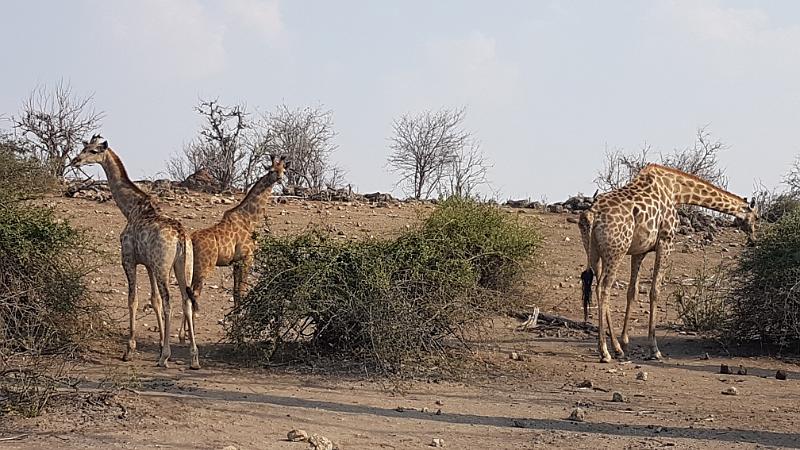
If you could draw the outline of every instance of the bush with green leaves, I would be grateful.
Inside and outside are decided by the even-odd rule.
[[[353,241],[340,239],[315,231],[291,237],[262,237],[255,265],[261,277],[247,296],[226,320],[228,336],[242,350],[250,352],[256,348],[267,361],[303,360],[308,363],[325,358],[351,362],[357,367],[384,373],[406,374],[420,369],[422,361],[436,360],[435,367],[448,366],[448,356],[465,347],[468,334],[493,315],[513,307],[504,295],[520,281],[524,264],[535,253],[539,240],[537,232],[497,208],[466,199],[453,198],[445,201],[419,225],[392,239]]]
[[[66,223],[57,219],[51,210],[35,206],[23,200],[46,189],[34,179],[41,168],[29,160],[22,160],[11,154],[0,152],[0,234],[0,415],[5,411],[17,411],[26,415],[37,415],[45,405],[56,386],[52,381],[62,374],[64,358],[70,357],[80,346],[93,321],[88,293],[83,279],[87,265],[83,264],[86,251],[81,234]]]
[[[764,229],[760,234],[754,245],[745,249],[735,274],[738,281],[731,297],[733,313],[732,332],[737,340],[756,340],[781,346],[800,345],[800,210],[793,210],[784,216],[776,223]]]

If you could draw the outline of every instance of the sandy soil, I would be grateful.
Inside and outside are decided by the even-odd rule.
[[[646,294],[634,310],[635,326],[630,363],[599,364],[594,335],[570,329],[518,331],[519,321],[497,317],[486,337],[475,343],[474,370],[461,381],[425,381],[393,383],[362,376],[237,367],[226,361],[222,349],[223,328],[219,321],[231,305],[231,269],[219,268],[204,292],[197,333],[203,369],[191,372],[184,363],[189,353],[184,345],[173,345],[174,364],[169,370],[155,368],[158,335],[152,310],[140,311],[150,292],[145,271],[140,269],[139,356],[133,363],[121,362],[127,324],[126,283],[120,266],[118,237],[125,220],[113,202],[101,203],[83,199],[50,198],[46,201],[62,216],[86,231],[108,255],[90,281],[94,294],[105,305],[117,334],[108,342],[99,342],[80,367],[88,390],[104,381],[127,387],[114,396],[93,395],[77,404],[61,406],[36,419],[5,418],[0,431],[1,448],[171,448],[306,449],[308,444],[287,442],[285,433],[295,428],[324,435],[344,448],[427,448],[435,437],[443,440],[446,448],[656,448],[660,447],[709,448],[800,447],[800,376],[797,360],[763,356],[746,356],[676,328],[676,312],[666,293],[658,312],[658,338],[665,362],[645,361]],[[586,262],[577,228],[568,214],[541,214],[530,211],[507,210],[540,227],[546,238],[541,256],[524,292],[526,304],[575,319],[582,317],[578,275]],[[429,205],[375,208],[365,205],[294,201],[273,206],[268,214],[271,233],[293,233],[313,224],[337,232],[342,239],[381,236],[397,232],[433,207]],[[693,276],[699,266],[736,259],[745,236],[726,229],[712,244],[700,248],[684,236],[676,246],[668,277],[674,283]],[[213,223],[228,206],[211,196],[176,195],[160,200],[166,212],[195,230]],[[621,282],[613,297],[616,322],[621,322],[625,287]],[[719,375],[720,363],[748,368],[748,375]],[[566,420],[576,406],[587,412],[583,423]],[[773,377],[778,368],[789,372],[789,381],[778,381]],[[645,286],[652,266],[652,255],[642,271]],[[722,395],[723,389],[736,386],[738,396]],[[614,391],[622,393],[625,402],[611,402]],[[635,378],[640,371],[649,373],[646,382]],[[577,387],[583,380],[591,380],[593,388]],[[512,350],[522,355],[521,361],[508,358]]]

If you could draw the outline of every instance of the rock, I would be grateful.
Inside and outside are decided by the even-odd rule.
[[[590,380],[587,379],[577,384],[578,389],[579,388],[592,388],[593,386],[593,382]]]
[[[788,378],[787,373],[786,371],[782,370],[777,370],[775,377],[776,379],[781,380],[785,380]]]
[[[223,447],[222,450],[238,450],[236,446],[230,445]]]
[[[622,393],[615,391],[612,395],[612,402],[625,402],[625,398]]]
[[[721,364],[719,373],[722,374],[731,374],[729,366],[726,364]]]
[[[739,365],[739,367],[737,371],[737,375],[747,375],[747,369],[741,365]]]
[[[648,377],[648,372],[643,371],[639,371],[636,376],[636,380],[643,381],[647,381]]]
[[[547,210],[552,213],[563,213],[564,211],[564,207],[560,204],[552,204],[547,206]]]
[[[323,436],[317,434],[313,434],[308,440],[311,450],[333,450],[334,447],[332,442],[327,438]]]
[[[287,435],[287,439],[292,442],[300,442],[308,440],[308,434],[305,430],[297,429],[289,431]]]
[[[511,359],[515,361],[523,361],[524,359],[524,357],[516,352],[511,352],[509,356],[510,358]]]
[[[574,217],[575,216],[571,216],[566,218],[567,222],[571,223],[575,223],[576,225],[579,221],[578,218]]]
[[[734,396],[738,395],[738,391],[736,387],[730,386],[723,390],[722,393],[724,395],[729,395]]]
[[[568,237],[565,237],[564,240],[564,242],[569,242],[572,240]]]
[[[569,420],[577,422],[581,422],[585,421],[586,414],[584,410],[581,408],[575,408],[571,413],[568,419]]]
[[[444,447],[444,440],[440,438],[433,438],[431,443],[430,446],[433,447],[439,448]]]

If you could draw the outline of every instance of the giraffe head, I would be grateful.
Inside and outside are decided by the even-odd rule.
[[[257,184],[264,183],[268,185],[272,185],[283,182],[285,172],[291,165],[290,161],[287,161],[285,155],[278,157],[270,155],[271,164],[263,166],[266,172],[257,182]]]
[[[107,140],[98,134],[92,137],[88,142],[84,141],[84,146],[82,150],[70,163],[71,166],[77,167],[88,164],[100,164],[106,159],[106,151],[109,147]]]
[[[758,210],[755,198],[748,203],[746,198],[744,198],[743,206],[741,206],[740,211],[737,215],[743,222],[743,229],[747,232],[749,241],[752,241],[755,237],[755,226],[758,219]]]

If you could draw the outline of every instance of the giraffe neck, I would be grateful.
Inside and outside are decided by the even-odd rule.
[[[747,204],[746,200],[698,177],[674,169],[658,166],[648,166],[649,172],[657,176],[662,182],[666,181],[668,185],[668,190],[673,193],[675,204],[692,205],[703,207],[727,214],[742,218],[746,214]]]
[[[256,182],[244,198],[238,205],[227,212],[226,215],[237,215],[242,218],[248,223],[251,230],[255,229],[262,221],[266,212],[274,185],[279,181],[276,173],[271,171]]]
[[[126,218],[130,220],[135,215],[147,211],[154,211],[155,209],[151,198],[134,184],[129,178],[123,164],[118,156],[110,148],[105,151],[106,156],[101,164],[105,172],[115,202]]]

